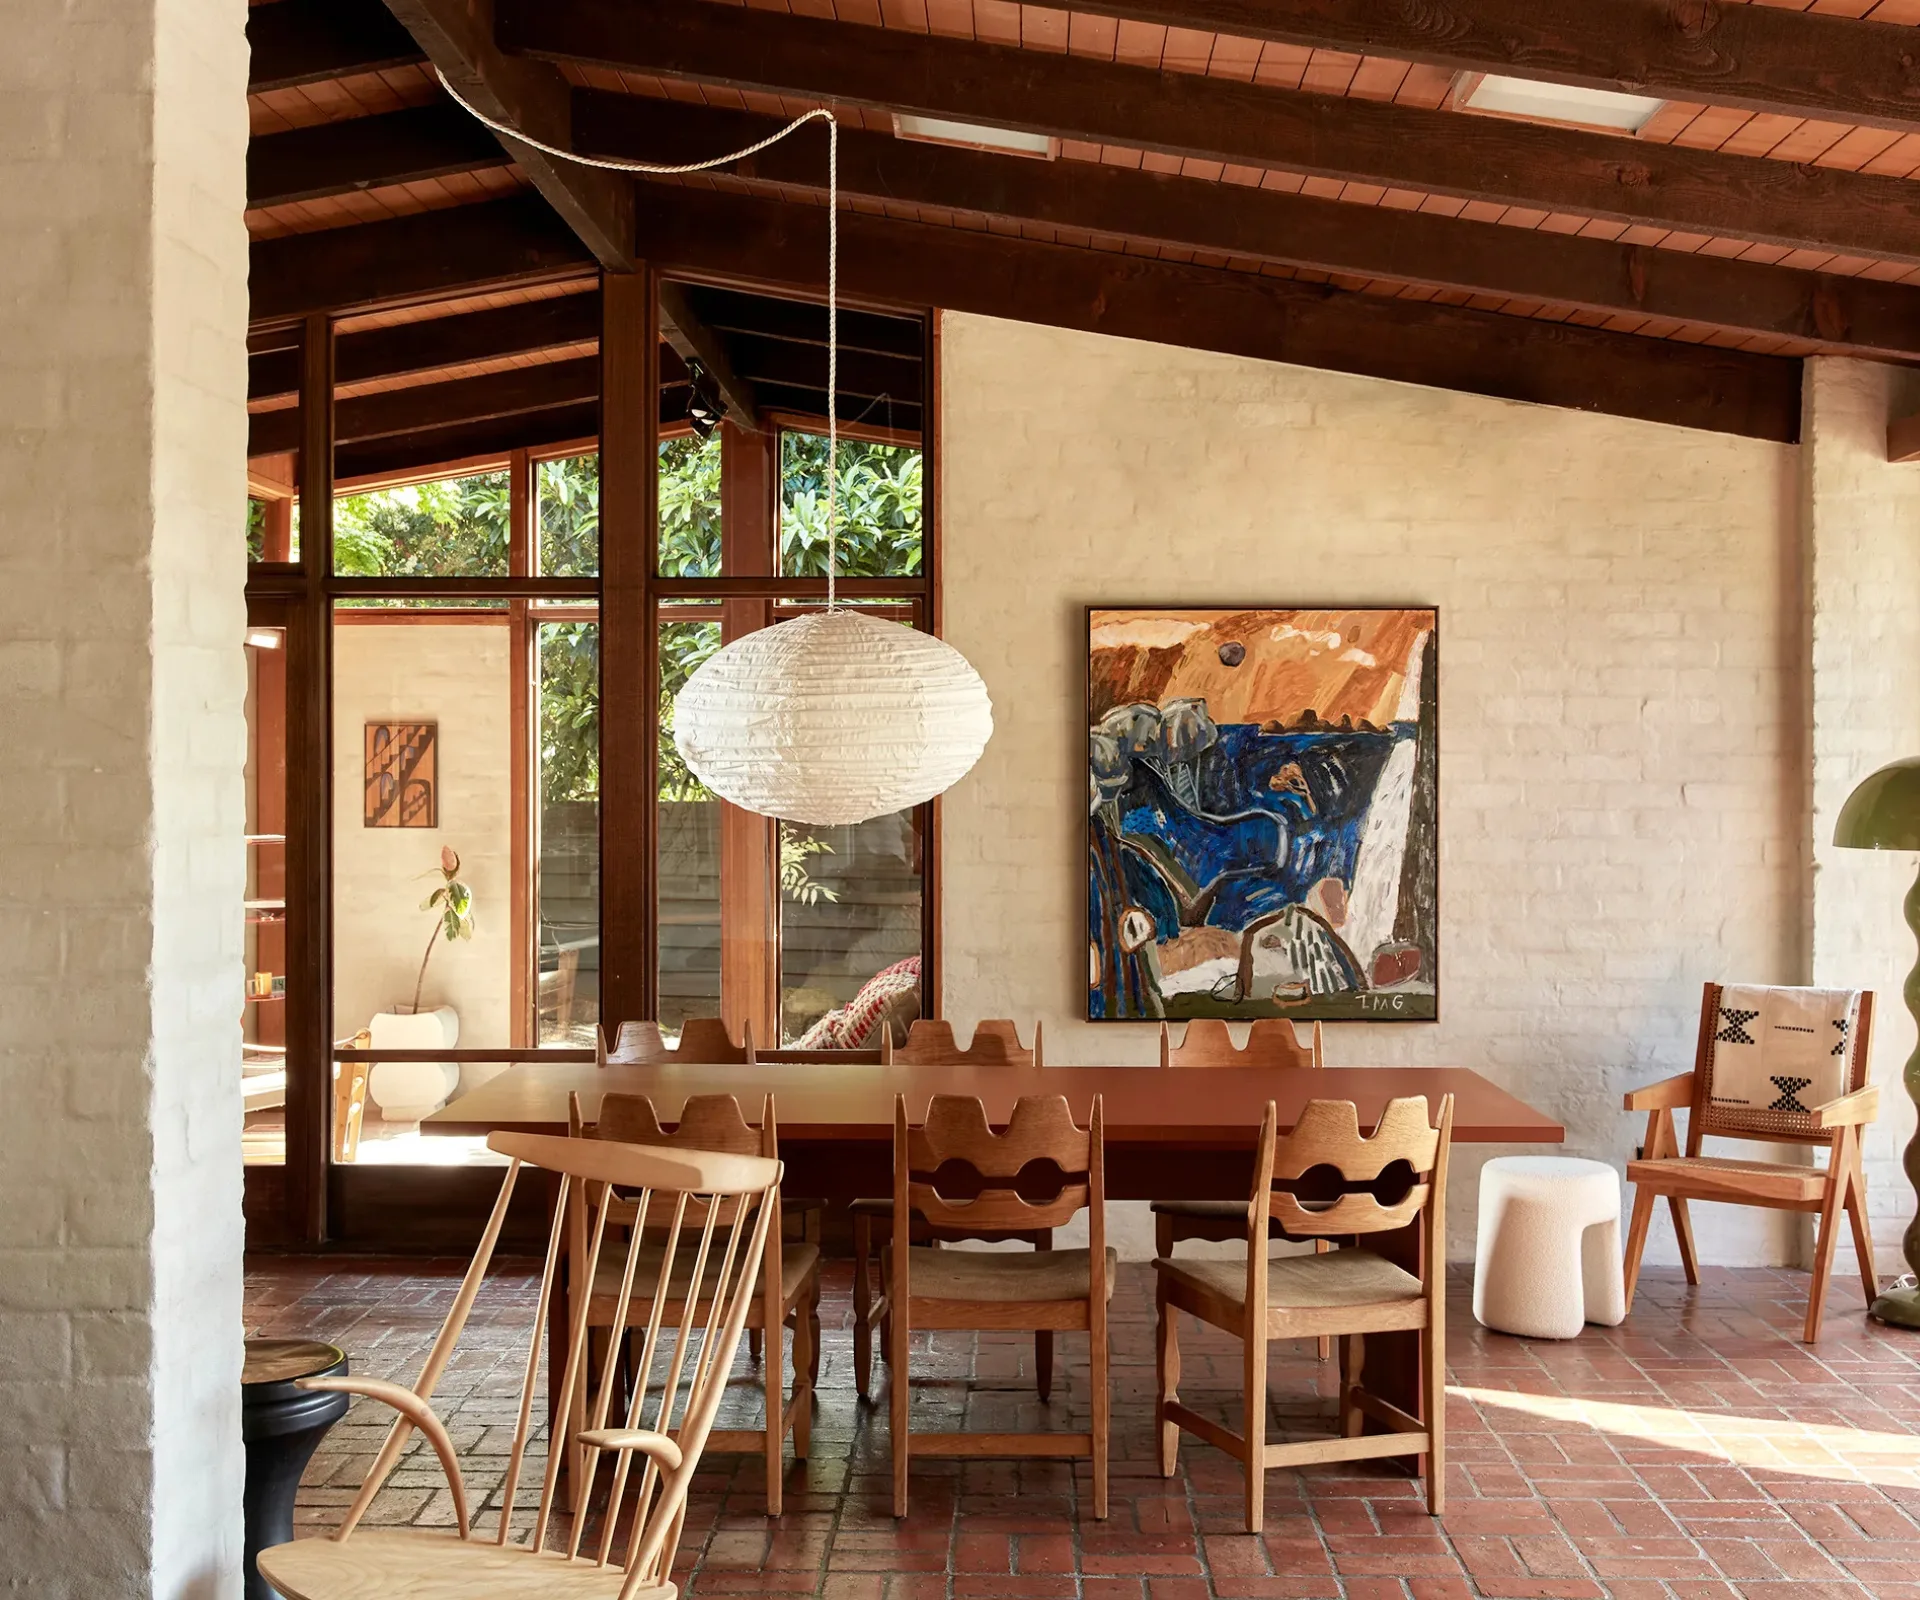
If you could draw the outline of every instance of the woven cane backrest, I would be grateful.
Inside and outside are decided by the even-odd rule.
[[[1271,1223],[1292,1237],[1333,1237],[1389,1231],[1407,1226],[1428,1203],[1450,1131],[1452,1096],[1443,1099],[1439,1125],[1430,1124],[1427,1098],[1417,1095],[1389,1100],[1371,1137],[1362,1137],[1352,1101],[1310,1100],[1291,1133],[1275,1137],[1267,1204]]]
[[[448,1468],[462,1537],[535,1552],[564,1548],[569,1557],[624,1569],[623,1600],[669,1580],[690,1482],[707,1440],[756,1288],[771,1219],[778,1217],[779,1163],[758,1156],[636,1146],[601,1140],[495,1133],[488,1146],[511,1159],[498,1199],[452,1308],[428,1356],[413,1393],[429,1400],[452,1358],[478,1295],[523,1169],[538,1168],[558,1176],[558,1190],[524,1367],[497,1522],[487,1527],[470,1522],[456,1463]],[[558,1476],[573,1440],[552,1440],[538,1403],[549,1322],[568,1314],[561,1274],[568,1220],[581,1196],[587,1205],[586,1256],[577,1266],[593,1282],[604,1260],[618,1269],[618,1327],[635,1295],[652,1294],[654,1310],[632,1369],[632,1397],[615,1411],[621,1364],[611,1362],[597,1392],[592,1392],[584,1365],[589,1297],[580,1295],[551,1414],[565,1419],[584,1395],[588,1436],[609,1428],[648,1431],[642,1451],[584,1449],[576,1504],[592,1506],[604,1455],[611,1454],[608,1504],[590,1531],[590,1518],[559,1515]],[[621,1191],[637,1194],[643,1206],[665,1201],[673,1216],[655,1266],[638,1230],[612,1228],[605,1198]],[[403,1414],[390,1432],[335,1538],[347,1540],[399,1459],[415,1425]],[[530,1507],[529,1447],[546,1435],[545,1463]],[[694,1287],[678,1296],[671,1319],[666,1287],[677,1279]],[[652,1283],[637,1282],[644,1254]]]
[[[934,1095],[924,1123],[916,1127],[908,1122],[904,1097],[896,1099],[896,1207],[920,1212],[935,1229],[1025,1232],[1061,1226],[1090,1205],[1098,1209],[1103,1202],[1101,1102],[1096,1096],[1087,1128],[1076,1125],[1064,1096],[1021,1096],[1003,1133],[993,1133],[982,1101],[972,1096]]]
[[[1310,1043],[1302,1044],[1292,1021],[1285,1018],[1262,1018],[1252,1022],[1245,1048],[1235,1047],[1227,1022],[1217,1018],[1197,1018],[1188,1022],[1179,1044],[1174,1044],[1168,1024],[1161,1024],[1161,1066],[1171,1068],[1251,1067],[1272,1068],[1319,1068],[1324,1064],[1322,1024],[1313,1022]]]
[[[952,1023],[943,1019],[920,1018],[912,1021],[904,1044],[893,1045],[890,1029],[882,1038],[882,1061],[888,1064],[920,1066],[965,1066],[998,1065],[1034,1068],[1042,1065],[1042,1025],[1036,1022],[1032,1049],[1021,1044],[1015,1023],[1004,1019],[983,1020],[976,1024],[971,1040],[963,1050],[957,1042]]]
[[[1871,991],[1824,991],[1793,988],[1757,989],[1743,997],[1729,987],[1710,982],[1704,986],[1688,1138],[1688,1155],[1699,1156],[1703,1139],[1708,1136],[1825,1145],[1832,1140],[1832,1130],[1820,1128],[1816,1107],[1822,1100],[1854,1092],[1866,1085],[1869,1067],[1874,996]],[[1820,1092],[1811,1087],[1809,1070],[1778,1062],[1779,1073],[1745,1069],[1747,1078],[1764,1078],[1756,1095],[1739,1090],[1746,1103],[1730,1103],[1731,1062],[1769,1040],[1768,1018],[1762,1014],[1768,997],[1775,993],[1814,1001],[1831,994],[1837,1018],[1815,1018],[1812,1026],[1792,1029],[1818,1039],[1811,1049],[1824,1066],[1829,1061],[1841,1067]]]

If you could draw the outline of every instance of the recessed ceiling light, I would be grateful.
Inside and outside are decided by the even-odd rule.
[[[1665,103],[1657,98],[1485,73],[1470,84],[1459,84],[1455,104],[1463,109],[1536,120],[1638,132]]]
[[[930,117],[896,113],[893,117],[894,132],[898,138],[988,150],[1050,160],[1058,157],[1059,139],[1043,135]]]

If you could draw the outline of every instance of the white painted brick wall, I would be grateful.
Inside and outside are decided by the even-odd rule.
[[[1920,384],[1900,370],[1862,361],[1822,358],[1808,362],[1802,454],[1811,592],[1811,817],[1808,835],[1813,854],[1812,943],[1814,979],[1819,982],[1873,987],[1877,1003],[1872,1076],[1883,1085],[1881,1118],[1865,1139],[1865,1166],[1876,1255],[1889,1270],[1904,1271],[1899,1238],[1914,1211],[1914,1195],[1900,1167],[1900,1151],[1914,1130],[1914,1111],[1900,1084],[1901,1067],[1914,1045],[1914,1026],[1901,1000],[1901,984],[1914,959],[1913,938],[1902,921],[1901,903],[1917,865],[1914,855],[1838,849],[1831,844],[1839,809],[1857,782],[1890,760],[1920,752],[1920,467],[1886,463],[1887,418],[1920,409]],[[1851,1271],[1850,1254],[1842,1244],[1841,1271]]]
[[[1436,1025],[1339,1025],[1328,1030],[1334,1064],[1420,1062],[1470,1065],[1567,1124],[1566,1152],[1625,1163],[1642,1130],[1619,1109],[1622,1091],[1690,1066],[1703,980],[1796,981],[1803,971],[1802,601],[1796,452],[1791,447],[953,314],[943,318],[943,572],[947,634],[985,676],[998,728],[979,767],[945,801],[945,1004],[955,1018],[1044,1016],[1051,1061],[1154,1061],[1151,1027],[1084,1024],[1084,603],[1427,603],[1441,609],[1442,1020]],[[1702,1206],[1695,1227],[1710,1261],[1789,1260],[1797,1248],[1792,1223],[1765,1213]],[[1454,1249],[1468,1252],[1481,1149],[1463,1148],[1457,1166]],[[1677,1259],[1662,1217],[1649,1259]],[[1147,1237],[1131,1219],[1123,1237],[1136,1253]]]
[[[77,0],[0,8],[0,213],[8,223],[0,264],[0,961],[0,1504],[5,1510],[0,1586],[38,1600],[214,1597],[239,1593],[240,1123],[239,1098],[243,549],[246,238],[243,224],[246,54],[242,0]]]

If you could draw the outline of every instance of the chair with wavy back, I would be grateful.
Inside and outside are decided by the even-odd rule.
[[[684,1021],[676,1046],[668,1046],[657,1021],[631,1021],[620,1024],[613,1049],[607,1050],[603,1031],[600,1037],[600,1064],[650,1064],[675,1061],[709,1064],[740,1064],[752,1062],[755,1054],[750,1021],[743,1025],[743,1039],[736,1044],[721,1018],[689,1018]]]
[[[882,1040],[881,1059],[883,1065],[942,1066],[999,1066],[1037,1069],[1043,1065],[1042,1023],[1036,1021],[1032,1049],[1022,1045],[1015,1022],[1003,1019],[980,1020],[966,1048],[959,1047],[951,1021],[922,1018],[912,1021],[905,1043],[895,1046],[889,1032]],[[890,1233],[894,1199],[889,1196],[858,1199],[850,1204],[853,1252],[854,1363],[857,1394],[864,1400],[870,1396],[874,1322],[884,1317],[872,1294],[872,1263],[876,1239],[883,1243]],[[1052,1377],[1052,1334],[1036,1332],[1036,1383],[1042,1401],[1050,1397]],[[1050,1229],[1018,1235],[994,1233],[994,1240],[1017,1238],[1043,1251],[1051,1248]],[[882,1319],[879,1337],[883,1358],[889,1347],[887,1329]],[[951,1240],[989,1236],[962,1233],[943,1236]],[[923,1233],[921,1242],[930,1242],[932,1237]]]
[[[414,1386],[355,1376],[304,1379],[302,1387],[364,1395],[399,1412],[362,1486],[333,1535],[298,1539],[260,1553],[259,1570],[288,1600],[441,1600],[456,1593],[496,1600],[675,1600],[671,1575],[691,1482],[709,1438],[760,1274],[782,1168],[767,1158],[498,1132],[487,1143],[511,1161],[482,1239]],[[523,1170],[557,1174],[558,1197],[523,1367],[497,1527],[477,1527],[449,1434],[431,1399],[460,1346]],[[598,1271],[604,1249],[623,1298],[651,1292],[654,1305],[628,1403],[615,1410],[610,1382],[588,1393],[584,1308],[577,1306],[553,1415],[569,1418],[583,1396],[589,1426],[575,1434],[537,1422],[546,1332],[565,1312],[560,1273],[574,1197],[588,1201],[587,1271]],[[356,1530],[416,1430],[430,1442],[449,1483],[457,1527]],[[608,1196],[618,1190],[657,1210],[665,1225],[657,1256],[642,1258],[639,1229],[624,1244],[610,1240]],[[596,1518],[569,1516],[561,1502],[560,1468],[570,1453],[580,1475],[577,1503],[590,1506],[601,1466],[608,1465],[606,1509]],[[530,1526],[523,1515],[521,1480],[531,1445],[545,1432],[549,1441]],[[660,1289],[677,1279],[693,1289],[673,1304]]]
[[[1249,1247],[1245,1260],[1156,1259],[1159,1463],[1163,1477],[1175,1475],[1180,1430],[1188,1431],[1243,1463],[1247,1530],[1262,1528],[1265,1473],[1271,1468],[1414,1454],[1425,1455],[1428,1511],[1437,1517],[1443,1509],[1445,1406],[1444,1374],[1445,1186],[1453,1103],[1447,1095],[1433,1125],[1424,1096],[1390,1100],[1372,1137],[1362,1137],[1352,1102],[1310,1100],[1292,1133],[1278,1137],[1276,1104],[1268,1102],[1256,1154],[1256,1174],[1246,1212]],[[1343,1437],[1279,1444],[1266,1443],[1268,1342],[1323,1335],[1344,1337],[1339,1411]],[[1178,1310],[1242,1339],[1245,1422],[1239,1435],[1179,1402]],[[1421,1418],[1366,1390],[1362,1379],[1367,1334],[1417,1330],[1423,1338]],[[1269,1258],[1269,1238],[1276,1232],[1290,1238],[1353,1238],[1353,1245],[1324,1254]],[[1419,1226],[1418,1251],[1394,1251],[1419,1266],[1417,1274],[1366,1243],[1368,1238]],[[1386,1434],[1363,1436],[1368,1421],[1385,1427]]]
[[[707,1446],[720,1453],[760,1453],[763,1457],[768,1515],[779,1515],[783,1505],[784,1441],[791,1435],[796,1459],[805,1460],[809,1452],[813,1395],[819,1356],[820,1253],[816,1243],[786,1240],[776,1229],[767,1243],[758,1294],[744,1324],[750,1337],[772,1331],[770,1357],[762,1362],[763,1422],[759,1430],[717,1430]],[[779,1159],[773,1095],[765,1096],[759,1128],[750,1127],[733,1095],[689,1096],[672,1131],[664,1129],[651,1101],[644,1094],[603,1094],[593,1123],[584,1120],[578,1095],[570,1096],[570,1124],[574,1135],[652,1148],[709,1150]],[[609,1368],[617,1367],[620,1344],[638,1337],[654,1315],[651,1271],[642,1273],[643,1287],[626,1298],[626,1318],[621,1319],[617,1276],[606,1266],[594,1282],[585,1322],[590,1337],[602,1329],[614,1336],[607,1339]],[[614,1225],[658,1234],[663,1222],[657,1202],[650,1216],[623,1204],[612,1213]],[[782,1329],[792,1327],[793,1393],[788,1399],[782,1359]],[[642,1266],[651,1270],[658,1241],[641,1246]]]
[[[993,1133],[981,1100],[968,1095],[933,1095],[923,1125],[911,1126],[904,1097],[896,1097],[894,1152],[894,1222],[884,1286],[890,1310],[890,1438],[895,1516],[907,1515],[910,1455],[1091,1459],[1093,1516],[1104,1520],[1108,1512],[1108,1302],[1114,1285],[1115,1255],[1104,1243],[1103,1103],[1096,1095],[1087,1127],[1077,1127],[1064,1096],[1020,1096],[1003,1133]],[[1091,1422],[1088,1433],[909,1433],[909,1342],[914,1329],[1036,1329],[1089,1333]],[[991,1252],[914,1246],[905,1219],[923,1215],[937,1236],[1018,1237],[1065,1225],[1084,1209],[1089,1217],[1090,1248],[1047,1252]],[[1051,1166],[1060,1181],[1051,1198],[1029,1198],[1037,1173]]]

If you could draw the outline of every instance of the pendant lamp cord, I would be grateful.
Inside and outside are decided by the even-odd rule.
[[[810,121],[825,121],[829,132],[828,171],[829,181],[827,307],[829,315],[827,401],[829,451],[827,465],[827,611],[836,608],[838,499],[837,492],[838,424],[837,405],[838,334],[837,319],[838,227],[837,185],[839,124],[830,109],[818,108],[807,111],[767,137],[739,150],[701,161],[681,164],[655,164],[632,159],[588,156],[548,144],[488,115],[470,102],[436,66],[439,83],[456,103],[490,130],[560,160],[592,168],[659,175],[682,175],[713,169],[749,157],[791,135]]]

